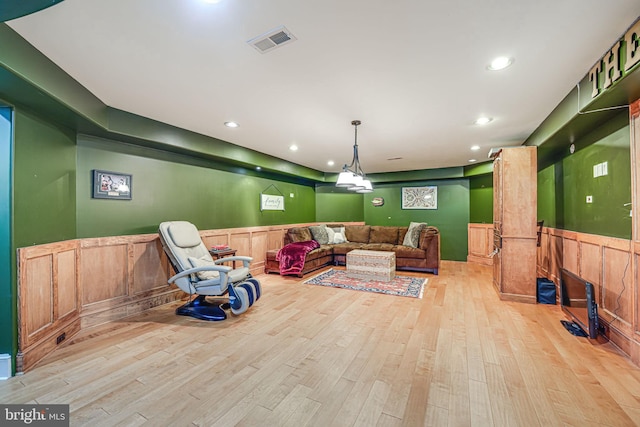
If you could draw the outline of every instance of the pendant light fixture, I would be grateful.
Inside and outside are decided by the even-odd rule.
[[[353,158],[350,165],[345,164],[341,173],[339,174],[336,186],[345,188],[358,193],[371,193],[373,189],[371,182],[367,179],[365,174],[360,165],[358,154],[357,133],[357,127],[361,124],[361,120],[354,120],[350,123],[355,126],[355,140],[353,148]]]

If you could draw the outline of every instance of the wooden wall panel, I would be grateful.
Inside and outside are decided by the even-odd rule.
[[[26,267],[26,281],[29,285],[21,289],[25,292],[19,296],[24,299],[26,303],[22,314],[22,318],[25,323],[25,332],[30,340],[35,334],[53,323],[54,319],[53,314],[54,295],[53,294],[53,255],[32,258]]]
[[[548,277],[550,272],[550,267],[551,263],[550,256],[550,241],[549,234],[543,232],[540,239],[540,245],[537,251],[537,263],[538,267],[537,272],[539,277]]]
[[[267,250],[278,250],[282,248],[284,243],[284,237],[286,230],[282,228],[278,228],[276,229],[270,229],[268,232],[268,237]]]
[[[131,295],[139,294],[163,287],[168,286],[167,281],[168,277],[167,270],[168,259],[165,254],[159,239],[152,240],[143,242],[133,243],[133,277],[132,290]]]
[[[126,244],[117,244],[83,248],[81,255],[81,278],[83,286],[82,301],[83,305],[85,305],[118,297],[125,296],[127,292],[128,260],[128,248]]]
[[[574,273],[579,274],[578,252],[578,243],[575,239],[575,235],[573,239],[567,236],[563,240],[563,260],[562,267]]]
[[[600,289],[600,296],[599,305],[600,312],[606,312],[612,317],[620,319],[630,327],[633,319],[632,295],[633,287],[631,283],[632,277],[630,269],[630,253],[618,249],[605,247],[603,256],[604,264],[603,280]]]
[[[222,234],[210,235],[204,235],[202,239],[206,247],[210,250],[213,246],[220,245],[229,245],[229,235],[226,233]]]
[[[237,251],[236,255],[251,256],[252,253],[251,248],[251,233],[247,232],[235,232],[230,235],[230,247],[235,248]]]
[[[639,325],[640,301],[639,293],[640,273],[638,266],[640,259],[640,242],[634,242],[633,246],[629,240],[554,229],[544,229],[550,242],[548,247],[550,264],[550,272],[546,277],[559,284],[559,268],[566,268],[592,283],[595,288],[600,320],[606,329],[605,335],[632,359],[635,364],[640,365],[640,340]],[[539,271],[543,268],[539,264]]]
[[[559,284],[560,270],[563,265],[563,239],[561,235],[556,234],[549,232],[549,243],[548,247],[549,253],[549,275],[545,277],[547,277],[554,281],[554,283]]]
[[[63,317],[72,313],[78,310],[77,289],[77,262],[76,260],[77,254],[75,250],[61,252],[57,254],[57,311],[58,317]]]
[[[602,259],[601,246],[595,244],[583,242],[579,242],[579,249],[580,253],[579,262],[579,270],[575,270],[574,273],[578,273],[579,276],[589,281],[595,285],[601,285],[602,265]]]
[[[260,231],[258,232],[253,232],[251,235],[251,252],[254,262],[264,264],[266,259],[266,255],[268,243],[268,231]]]
[[[491,256],[493,249],[493,224],[480,224],[470,223],[468,226],[468,252],[467,261],[470,262],[486,265],[492,265],[492,260]]]
[[[16,359],[17,372],[21,372],[32,367],[44,356],[54,350],[61,343],[79,331],[78,275],[77,268],[78,240],[73,240],[18,249],[18,353]]]

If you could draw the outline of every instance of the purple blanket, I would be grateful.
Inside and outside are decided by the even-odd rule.
[[[276,259],[279,263],[280,274],[283,275],[290,274],[294,274],[298,275],[302,272],[306,258],[307,253],[320,247],[319,243],[313,239],[309,241],[289,243],[279,250],[276,256]]]

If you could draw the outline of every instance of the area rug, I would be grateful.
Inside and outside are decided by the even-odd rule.
[[[302,282],[308,284],[342,288],[354,290],[417,298],[422,298],[423,291],[428,279],[404,276],[397,276],[392,280],[388,282],[382,281],[351,278],[347,276],[346,271],[331,269]]]

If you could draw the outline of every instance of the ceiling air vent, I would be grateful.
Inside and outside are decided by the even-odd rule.
[[[249,44],[261,53],[265,53],[298,39],[287,29],[283,25],[266,33],[256,37],[246,42]]]

